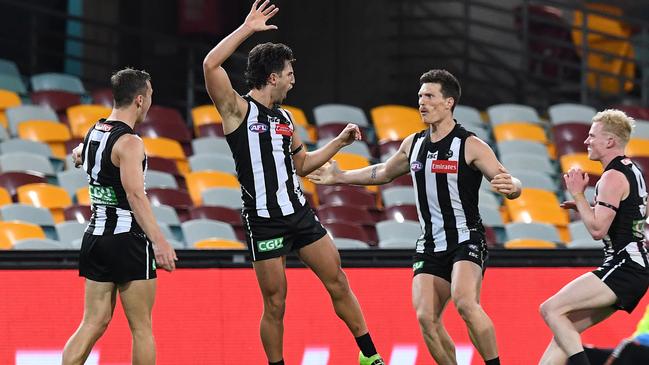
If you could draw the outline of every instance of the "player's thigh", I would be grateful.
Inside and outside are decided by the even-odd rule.
[[[482,282],[483,269],[477,263],[470,261],[462,260],[454,263],[452,272],[451,291],[452,298],[456,301],[461,300],[473,300],[471,301],[479,302],[480,293]]]
[[[116,287],[114,283],[108,282],[99,282],[88,279],[85,282],[84,305],[84,322],[99,324],[104,324],[111,319],[114,309],[116,301]]]
[[[564,314],[589,309],[601,308],[613,306],[616,302],[617,298],[614,292],[596,276],[592,273],[588,272],[570,282],[541,306],[546,310],[550,310]]]
[[[129,324],[132,328],[137,327],[151,327],[151,315],[156,293],[157,279],[150,279],[148,280],[136,280],[118,285],[121,302],[128,320]]]
[[[612,305],[607,307],[597,308],[591,309],[579,310],[568,313],[567,316],[571,321],[574,325],[578,332],[582,332],[591,327],[601,322],[611,316],[616,310]]]
[[[262,295],[264,298],[273,297],[286,297],[287,285],[285,271],[286,257],[284,256],[277,257],[263,260],[254,261],[253,266]]]
[[[335,246],[330,235],[326,234],[313,243],[299,249],[298,254],[301,260],[323,281],[335,280],[341,272],[341,264],[339,252]]]
[[[451,284],[446,280],[438,276],[424,273],[420,273],[413,277],[412,290],[412,303],[417,313],[418,317],[422,317],[434,319],[440,318],[451,296]]]

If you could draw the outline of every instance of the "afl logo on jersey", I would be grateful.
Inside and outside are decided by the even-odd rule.
[[[413,161],[411,164],[411,170],[415,172],[419,171],[423,168],[423,164],[421,162],[417,161]]]
[[[263,133],[268,131],[269,127],[266,125],[262,123],[254,123],[249,126],[249,130],[252,132],[259,133]]]

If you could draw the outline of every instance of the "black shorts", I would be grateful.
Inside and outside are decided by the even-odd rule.
[[[252,215],[246,212],[242,213],[242,219],[246,237],[247,244],[252,257],[253,261],[258,261],[277,257],[284,256],[290,252],[298,250],[318,240],[327,234],[326,230],[321,224],[309,206],[304,206],[294,213],[287,216],[276,218],[264,218]]]
[[[649,268],[640,265],[632,260],[627,254],[613,256],[605,261],[603,265],[592,271],[598,277],[617,295],[616,308],[631,313],[637,305],[644,295],[649,287]]]
[[[81,244],[79,263],[79,275],[94,281],[105,282],[123,283],[135,280],[156,279],[156,269],[155,258],[152,245],[145,235],[131,232],[117,234],[101,236],[85,233]]]
[[[413,258],[413,266],[414,276],[424,273],[440,277],[446,280],[450,283],[453,266],[455,262],[462,261],[470,261],[475,263],[482,268],[483,276],[486,269],[486,261],[488,257],[487,245],[484,239],[476,240],[463,242],[453,249],[448,251],[429,253],[416,253]]]

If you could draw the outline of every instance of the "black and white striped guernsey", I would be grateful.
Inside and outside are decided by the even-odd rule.
[[[483,174],[465,163],[465,143],[467,138],[473,134],[456,123],[451,132],[438,142],[431,142],[429,128],[416,134],[413,140],[409,156],[411,174],[415,191],[419,219],[422,230],[422,234],[416,245],[416,252],[430,254],[452,250],[463,242],[484,238],[484,231],[478,209],[478,196]]]
[[[248,102],[248,109],[244,120],[236,130],[226,136],[236,164],[237,176],[242,188],[243,212],[265,218],[281,217],[295,213],[298,209],[306,204],[306,200],[302,192],[293,162],[291,150],[294,127],[293,123],[288,112],[278,107],[270,109],[246,95],[244,99]]]
[[[624,174],[629,183],[629,194],[627,198],[621,201],[614,218],[603,240],[605,247],[605,254],[607,258],[613,255],[622,255],[644,267],[648,267],[647,260],[647,251],[644,245],[645,239],[644,229],[647,216],[647,203],[648,197],[647,188],[641,171],[627,156],[618,156],[606,166],[605,171],[615,170]],[[596,187],[596,197],[598,189],[599,181]],[[609,202],[601,202],[607,204]]]
[[[123,122],[119,121],[101,119],[89,131],[84,140],[83,157],[83,168],[86,172],[89,184],[89,193],[92,206],[92,216],[86,232],[93,235],[110,235],[128,232],[143,233],[141,227],[137,224],[128,202],[124,188],[121,182],[120,169],[111,162],[111,153],[114,145],[118,138],[125,134],[135,134],[132,128]],[[146,173],[147,161],[145,155],[142,165],[144,173]]]

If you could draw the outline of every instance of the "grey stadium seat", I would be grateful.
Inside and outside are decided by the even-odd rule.
[[[315,120],[315,124],[319,126],[328,124],[328,122],[333,122],[337,123],[342,122],[347,122],[356,124],[362,128],[368,127],[370,125],[366,115],[362,109],[351,105],[341,104],[324,104],[316,107],[313,110]]]
[[[187,247],[192,247],[194,243],[207,238],[220,238],[229,240],[238,241],[235,234],[234,230],[230,224],[218,221],[205,219],[198,219],[184,222],[181,226]]]

